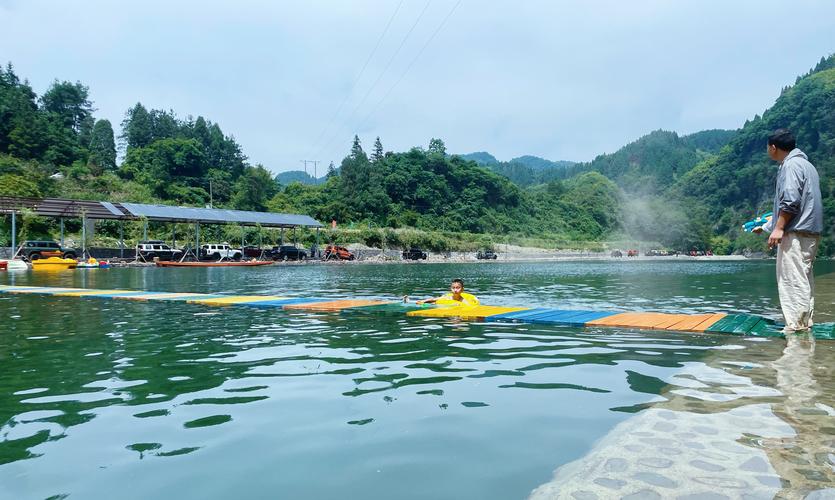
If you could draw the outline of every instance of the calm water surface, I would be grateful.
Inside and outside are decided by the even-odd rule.
[[[360,498],[364,499],[417,498],[481,499],[542,498],[668,498],[716,491],[730,498],[804,498],[835,498],[835,481],[835,342],[752,338],[629,330],[498,324],[355,314],[326,314],[93,299],[0,295],[0,498]],[[278,266],[267,269],[118,269],[42,274],[1,274],[0,284],[337,297],[424,297],[444,291],[450,277],[462,277],[484,303],[605,310],[716,311],[778,315],[773,262],[657,262],[600,262]],[[818,263],[819,319],[833,321],[834,264]]]

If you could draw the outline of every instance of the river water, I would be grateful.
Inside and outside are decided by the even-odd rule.
[[[150,303],[103,299],[0,295],[0,499],[278,498],[453,499],[574,498],[835,498],[835,342],[795,337],[788,340],[632,330],[465,322],[456,320],[207,307],[177,303]],[[452,277],[461,277],[483,303],[602,310],[645,310],[667,312],[747,312],[778,317],[773,261],[531,262],[527,263],[286,265],[260,269],[121,269],[0,275],[0,284],[138,289],[160,291],[339,297],[417,298],[442,293]],[[818,321],[834,321],[835,264],[818,264]]]

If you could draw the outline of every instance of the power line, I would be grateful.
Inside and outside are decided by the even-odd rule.
[[[362,99],[351,112],[343,124],[343,129],[347,124],[365,102],[387,71],[403,47],[413,31],[426,12],[432,1],[428,0],[423,9],[401,41],[399,45],[388,61],[384,68]],[[327,152],[334,140],[339,134],[338,129],[330,138],[322,149],[322,152]],[[323,156],[321,154],[317,156]]]
[[[358,128],[361,128],[365,123],[377,110],[397,86],[405,77],[430,43],[440,31],[461,3],[464,0],[458,0],[426,42],[424,44],[401,75],[389,89],[383,97],[364,118],[360,123]]]
[[[324,135],[331,127],[344,106],[347,102],[363,75],[385,36],[388,32],[393,21],[399,11],[405,0],[401,0],[390,17],[384,29],[371,52],[367,58],[361,70],[352,85],[350,89],[341,102],[327,124],[322,130],[308,151],[310,153],[316,148]]]

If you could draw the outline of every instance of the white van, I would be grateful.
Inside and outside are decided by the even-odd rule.
[[[207,244],[201,246],[201,257],[217,260],[225,259],[230,260],[241,260],[243,254],[241,250],[232,248],[228,243],[224,243],[220,244]]]

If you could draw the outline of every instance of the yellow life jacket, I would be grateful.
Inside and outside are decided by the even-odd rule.
[[[461,296],[461,300],[457,300],[453,299],[452,293],[448,293],[437,299],[435,303],[439,305],[459,305],[474,306],[480,304],[479,300],[473,295],[462,291]]]

